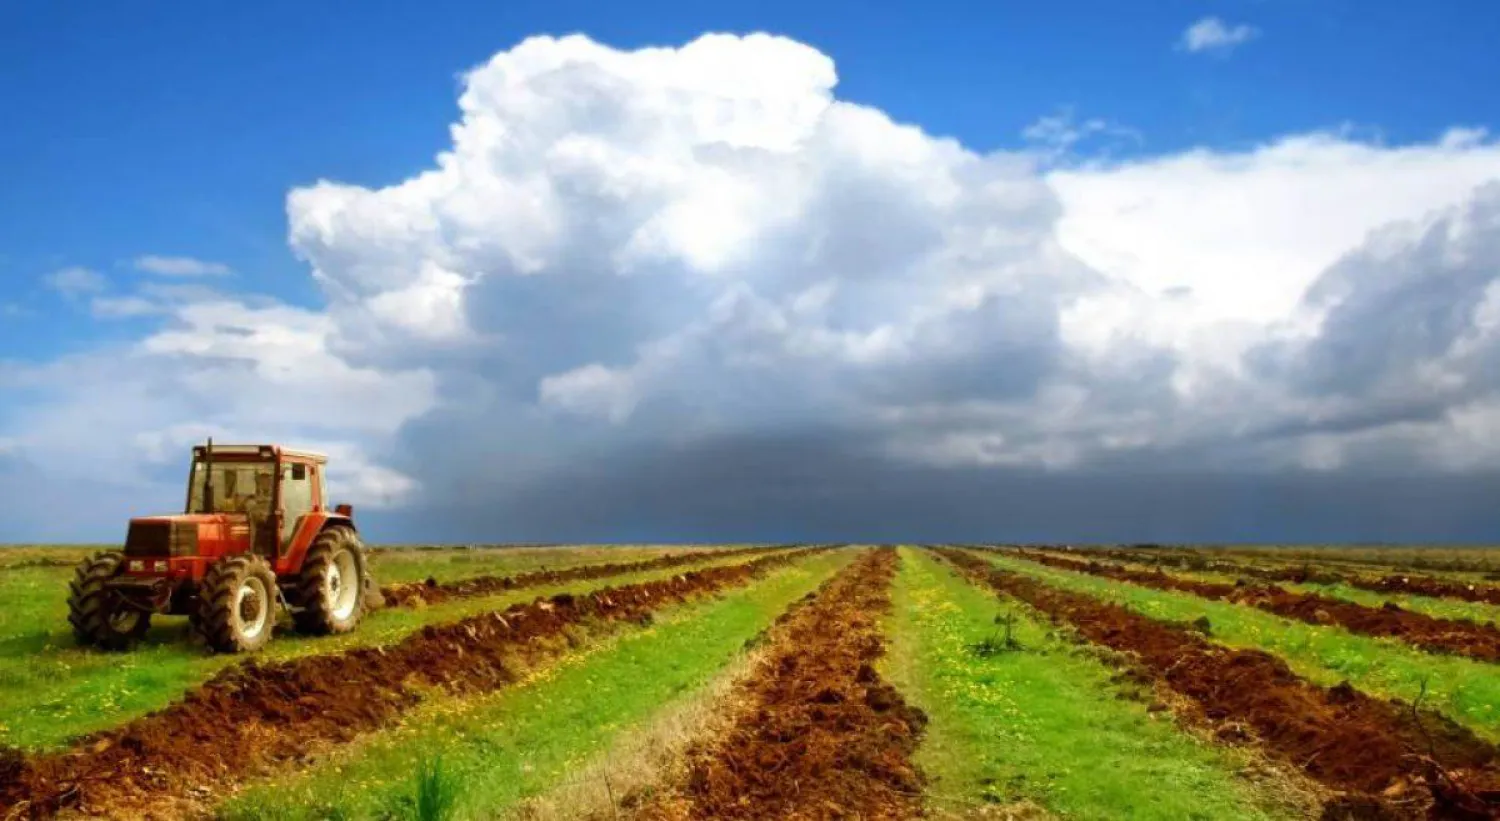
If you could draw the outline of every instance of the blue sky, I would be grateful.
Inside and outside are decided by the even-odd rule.
[[[619,48],[679,43],[706,31],[781,33],[818,47],[838,61],[841,98],[863,102],[979,149],[1018,145],[1025,126],[1063,106],[1137,130],[1143,141],[1119,143],[1117,150],[1165,153],[1195,145],[1230,146],[1346,123],[1377,130],[1392,142],[1427,140],[1453,124],[1495,125],[1500,89],[1490,82],[1457,82],[1454,78],[1500,76],[1500,13],[1483,0],[1428,4],[1388,0],[1282,0],[1017,3],[695,3],[271,2],[251,4],[9,2],[0,13],[0,95],[14,115],[0,136],[6,183],[0,197],[0,243],[9,298],[46,303],[33,280],[62,263],[105,267],[146,252],[225,260],[277,295],[304,305],[318,299],[303,270],[286,252],[283,201],[288,188],[324,177],[373,186],[391,183],[421,169],[446,143],[458,73],[531,34],[583,32]],[[1211,14],[1264,32],[1228,58],[1179,52],[1171,46],[1188,24]],[[9,350],[47,355],[103,329],[55,325],[56,315],[46,315],[1,338]]]
[[[20,375],[0,385],[0,442],[35,462],[37,418],[57,417],[45,403],[79,401],[49,377],[59,363],[147,345],[161,333],[193,326],[186,297],[167,311],[103,319],[91,299],[142,295],[142,282],[192,282],[240,304],[303,312],[255,319],[309,328],[331,321],[330,366],[391,374],[431,377],[433,400],[380,430],[342,438],[326,424],[231,413],[211,420],[201,406],[159,412],[116,433],[139,442],[198,425],[340,439],[360,460],[412,476],[412,454],[452,412],[443,396],[525,378],[530,403],[545,405],[547,378],[587,372],[590,362],[503,364],[511,353],[471,345],[455,367],[451,345],[420,349],[396,339],[406,358],[389,356],[346,322],[352,311],[309,274],[312,266],[356,291],[370,284],[338,270],[339,261],[382,243],[376,234],[325,236],[300,247],[288,242],[288,194],[327,179],[379,192],[434,167],[434,156],[451,148],[463,73],[534,35],[581,33],[622,53],[649,46],[681,47],[706,32],[770,32],[813,48],[837,65],[836,99],[869,107],[978,154],[1035,150],[1026,128],[1065,110],[1073,127],[1097,120],[1102,133],[1070,147],[1046,182],[1060,200],[1062,242],[1088,266],[1137,285],[1167,280],[1150,266],[1212,264],[1205,248],[1140,250],[1132,270],[1112,271],[1104,260],[1111,228],[1086,222],[1087,203],[1138,196],[1127,173],[1087,175],[1090,161],[1165,176],[1196,148],[1225,160],[1201,185],[1236,191],[1235,161],[1299,135],[1337,133],[1339,144],[1264,160],[1284,170],[1305,161],[1372,174],[1349,184],[1349,197],[1394,202],[1406,194],[1391,180],[1403,173],[1452,181],[1416,199],[1436,209],[1489,179],[1486,142],[1444,152],[1440,170],[1413,172],[1401,147],[1436,145],[1455,128],[1494,129],[1499,108],[1500,13],[1488,2],[1421,3],[1341,0],[1180,0],[1146,3],[1071,0],[1054,3],[813,4],[357,2],[221,4],[8,3],[0,11],[0,99],[11,113],[0,140],[0,360]],[[767,408],[759,399],[692,418],[734,421],[734,435],[811,420],[847,431],[858,426],[828,408]],[[651,451],[681,418],[646,410],[584,433],[605,448]],[[144,255],[189,258],[227,266],[230,276],[161,276],[131,263]],[[1246,35],[1231,47],[1191,51],[1180,46],[1187,28],[1210,17]],[[1327,231],[1354,242],[1392,218],[1421,217],[1392,205]],[[102,290],[62,294],[46,277],[76,265],[102,276]],[[477,332],[479,306],[515,297],[470,286],[463,309]],[[1301,288],[1339,255],[1333,250],[1307,254],[1307,273],[1286,287]],[[1282,414],[1342,414],[1378,402],[1371,396],[1344,398],[1352,407],[1278,410]],[[632,389],[630,408],[677,407],[661,393]],[[1273,228],[1264,241],[1302,252],[1304,241]],[[624,352],[664,332],[655,318],[650,333],[627,332]],[[876,449],[905,448],[904,432]],[[1000,425],[992,436],[1025,439]],[[547,383],[571,389],[581,378]]]

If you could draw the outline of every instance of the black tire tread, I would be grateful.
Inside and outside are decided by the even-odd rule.
[[[210,648],[220,653],[239,653],[258,649],[268,642],[274,630],[276,601],[266,603],[274,609],[265,631],[258,639],[250,641],[239,631],[234,612],[235,593],[247,577],[260,574],[269,595],[275,597],[277,589],[274,574],[263,558],[252,554],[239,554],[221,559],[210,566],[200,586],[198,626]]]
[[[120,551],[105,550],[97,553],[79,564],[69,585],[68,617],[76,642],[82,646],[96,645],[111,650],[127,649],[149,629],[149,614],[143,613],[135,628],[126,634],[116,634],[108,626],[109,609],[108,592],[104,584],[119,573],[125,558]]]
[[[353,632],[361,620],[366,606],[365,578],[368,574],[366,556],[357,535],[349,527],[335,526],[323,530],[309,548],[295,583],[288,596],[300,609],[292,614],[298,631],[315,636]],[[327,574],[335,554],[344,547],[355,552],[361,577],[353,582],[358,585],[359,601],[349,619],[341,622],[333,617],[323,593],[326,588]]]

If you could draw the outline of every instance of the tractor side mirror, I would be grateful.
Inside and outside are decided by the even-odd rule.
[[[346,517],[352,517],[353,513],[353,506],[347,503],[337,504],[334,510],[339,515]]]

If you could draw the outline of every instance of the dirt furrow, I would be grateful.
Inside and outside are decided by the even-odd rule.
[[[1001,570],[965,551],[941,548],[938,552],[976,580],[1024,602],[1058,622],[1070,624],[1084,639],[1133,657],[1137,674],[1165,685],[1197,706],[1197,717],[1215,727],[1223,741],[1251,741],[1343,796],[1329,806],[1324,818],[1408,818],[1481,819],[1500,818],[1500,750],[1440,714],[1394,700],[1377,700],[1344,683],[1327,689],[1299,677],[1280,659],[1263,651],[1232,649],[1210,642],[1189,625],[1169,624],[1082,594],[1057,589],[1023,575]]]
[[[869,553],[821,589],[814,599],[794,611],[779,628],[763,664],[737,690],[736,701],[744,705],[723,737],[689,750],[685,783],[636,813],[639,819],[899,819],[919,815],[922,777],[910,759],[927,719],[879,676],[872,664],[885,652],[880,619],[890,608],[889,588],[899,561],[893,549],[883,548]]]
[[[1082,555],[1103,557],[1123,561],[1167,566],[1192,571],[1203,571],[1230,574],[1266,581],[1300,584],[1345,584],[1358,589],[1379,593],[1416,595],[1495,605],[1500,605],[1500,586],[1477,584],[1410,573],[1390,573],[1377,577],[1335,571],[1309,563],[1282,567],[1265,567],[1223,559],[1211,559],[1199,555],[1120,549],[1091,549]]]
[[[1383,576],[1377,579],[1351,577],[1344,581],[1354,587],[1375,592],[1409,594],[1461,600],[1469,602],[1500,605],[1500,587],[1471,584],[1455,580],[1402,574]]]
[[[390,725],[435,687],[451,693],[482,692],[512,683],[528,665],[565,653],[587,623],[634,621],[647,623],[655,610],[752,582],[770,570],[826,549],[781,552],[744,563],[690,571],[668,579],[602,589],[586,595],[562,594],[447,624],[428,626],[395,644],[263,664],[255,660],[224,670],[169,707],[118,728],[86,736],[65,752],[28,756],[15,751],[0,752],[0,818],[45,818],[69,809],[104,817],[172,818],[201,813],[227,788],[282,765],[304,760],[321,746],[353,740],[358,734]]]
[[[1443,619],[1407,610],[1389,602],[1378,608],[1316,594],[1292,592],[1274,585],[1216,583],[1172,576],[1160,570],[1134,570],[1123,566],[1029,551],[1006,551],[1006,555],[1013,555],[1039,564],[1162,590],[1188,593],[1212,600],[1221,600],[1252,607],[1280,616],[1311,624],[1340,626],[1354,633],[1379,637],[1393,637],[1429,652],[1452,654],[1489,662],[1500,661],[1500,629],[1491,623],[1483,624],[1469,620]]]
[[[1054,567],[1093,573],[1088,567],[1099,567],[1110,573],[1133,574],[1141,579],[1158,579],[1157,583],[1177,584],[1172,589],[1209,595],[1209,591],[1246,587],[1246,583],[1236,584],[1213,583],[1167,576],[1160,566],[1166,566],[1190,571],[1216,573],[1239,576],[1247,582],[1251,578],[1262,582],[1323,583],[1336,583],[1344,579],[1333,574],[1309,569],[1276,569],[1241,566],[1230,562],[1210,561],[1199,563],[1165,557],[1155,561],[1133,555],[1125,551],[1109,550],[1096,550],[1078,551],[1063,548],[1048,550],[1004,550],[1004,552]],[[1153,565],[1151,570],[1143,571],[1100,562],[1100,557],[1128,563]],[[1159,581],[1164,576],[1169,582]]]
[[[405,583],[386,585],[380,589],[385,606],[417,606],[421,604],[434,604],[453,599],[481,596],[517,589],[606,578],[618,575],[702,564],[721,559],[748,558],[789,548],[781,546],[728,550],[704,550],[626,563],[614,562],[585,565],[559,570],[540,570],[508,576],[480,576],[439,583],[434,578],[420,583]]]
[[[1190,552],[1168,551],[1160,549],[1100,548],[1079,549],[1065,546],[1035,548],[1044,552],[1056,552],[1084,559],[1108,559],[1123,562],[1167,567],[1193,572],[1207,572],[1225,574],[1271,582],[1334,584],[1347,581],[1352,578],[1325,568],[1306,565],[1279,567],[1267,567]]]

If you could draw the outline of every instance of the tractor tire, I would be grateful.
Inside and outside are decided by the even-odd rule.
[[[150,625],[150,613],[121,606],[105,586],[106,582],[121,572],[124,560],[119,551],[102,551],[80,563],[70,584],[70,594],[68,599],[69,619],[76,641],[83,646],[97,646],[109,650],[127,650],[144,636]]]
[[[198,626],[211,650],[222,653],[240,653],[258,650],[270,640],[276,621],[278,594],[275,575],[265,560],[258,555],[242,554],[223,558],[210,567],[200,587]]]
[[[294,620],[299,631],[313,635],[325,635],[351,632],[357,627],[367,607],[370,587],[367,558],[361,541],[352,529],[345,527],[332,527],[323,531],[308,549],[294,587],[288,597],[299,609],[294,612]]]

